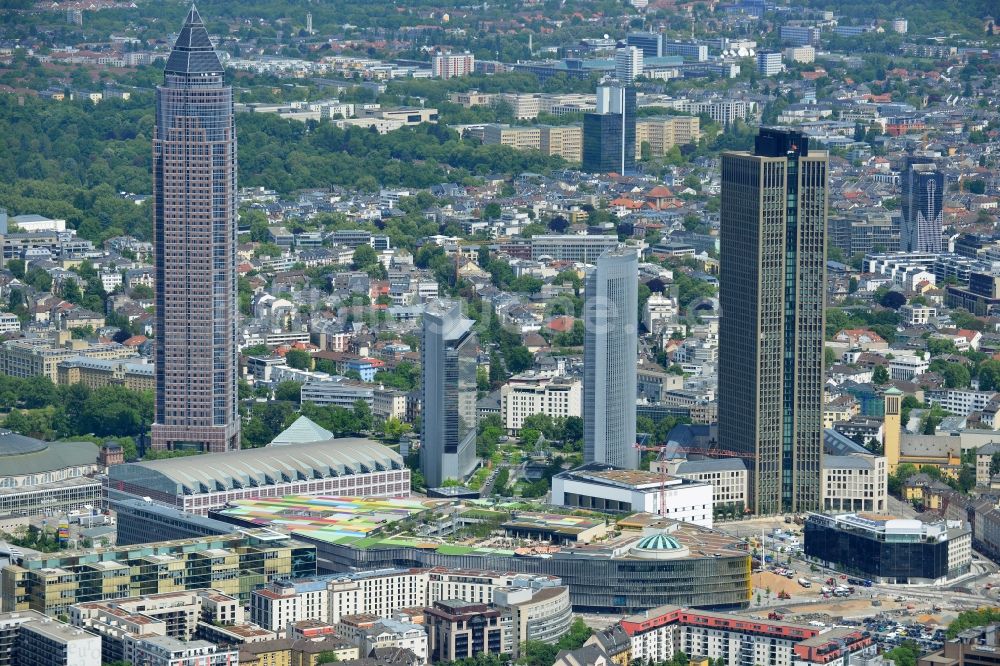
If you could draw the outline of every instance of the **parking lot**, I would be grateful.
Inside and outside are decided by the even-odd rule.
[[[753,575],[754,592],[748,612],[753,616],[802,623],[863,626],[872,633],[878,643],[888,648],[907,640],[913,640],[926,649],[935,649],[941,646],[944,628],[962,611],[1000,603],[1000,576],[997,565],[979,556],[974,561],[971,573],[947,586],[891,585],[879,584],[818,567],[801,559],[802,536],[801,527],[782,518],[771,518],[716,525],[717,529],[750,541],[750,549],[758,554]]]

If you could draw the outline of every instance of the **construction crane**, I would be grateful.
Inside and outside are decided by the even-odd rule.
[[[710,458],[743,458],[752,457],[752,453],[723,449],[711,449],[707,450],[700,448],[678,446],[667,443],[657,446],[646,446],[637,442],[633,447],[641,452],[658,452],[658,460],[665,464],[659,464],[660,485],[659,490],[659,514],[662,518],[667,516],[666,507],[666,488],[668,476],[666,470],[665,460],[667,453],[699,454],[704,455],[711,454]]]

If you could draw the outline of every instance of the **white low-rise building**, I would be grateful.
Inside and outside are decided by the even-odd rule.
[[[302,620],[313,619],[333,624],[340,623],[345,616],[364,614],[380,619],[391,618],[398,609],[431,606],[435,601],[457,599],[473,603],[493,604],[495,591],[523,588],[540,589],[562,585],[561,578],[540,574],[434,568],[409,568],[405,569],[384,569],[331,575],[291,582],[277,582],[251,593],[250,617],[255,624],[277,631]]]
[[[582,508],[608,512],[646,512],[710,528],[713,524],[713,486],[708,483],[645,471],[618,469],[602,463],[591,463],[558,474],[552,478],[552,505]]]
[[[529,372],[512,378],[501,387],[501,417],[508,434],[517,435],[522,427],[525,418],[537,414],[544,414],[553,418],[578,417],[582,416],[582,383],[576,379]]]
[[[928,371],[929,367],[929,361],[914,355],[912,356],[897,356],[889,361],[889,372],[891,380],[900,380],[907,381],[911,380],[915,377]]]

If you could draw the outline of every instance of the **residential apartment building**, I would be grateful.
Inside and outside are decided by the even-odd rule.
[[[975,411],[983,411],[995,399],[998,394],[992,391],[981,391],[954,389],[936,389],[924,391],[925,402],[929,405],[939,405],[946,411],[958,416],[966,416]]]
[[[824,335],[823,331],[826,255],[828,152],[810,150],[808,138],[797,132],[762,128],[757,136],[753,153],[723,153],[722,160],[721,250],[720,304],[723,315],[719,327],[719,440],[722,448],[741,452],[749,467],[749,506],[754,513],[767,514],[818,509],[821,505]],[[761,331],[761,335],[746,336],[748,330]]]
[[[530,640],[553,644],[569,631],[573,616],[569,595],[569,588],[565,586],[554,586],[536,590],[527,588],[505,589],[497,589],[494,596],[495,603],[500,608],[510,612],[512,623],[512,629],[516,639],[514,657],[518,656],[521,643]]]
[[[51,615],[69,613],[72,605],[83,602],[98,602],[116,598],[181,591],[196,586],[213,588],[244,601],[250,600],[246,581],[252,579],[263,584],[274,579],[313,576],[316,572],[315,548],[267,530],[246,530],[233,534],[153,543],[140,546],[124,546],[102,550],[96,558],[92,550],[62,551],[56,554],[32,553],[0,570],[3,612],[32,610]]]
[[[501,417],[508,434],[516,436],[521,429],[525,418],[537,414],[544,414],[553,418],[564,418],[570,416],[580,417],[582,408],[582,383],[577,379],[539,374],[529,372],[512,378],[501,387]]]
[[[862,629],[849,627],[826,630],[809,625],[789,623],[737,615],[715,613],[671,606],[662,606],[637,615],[626,617],[618,624],[627,636],[631,661],[667,662],[680,652],[732,664],[767,664],[774,666],[825,664],[854,653],[874,649],[873,639]]]
[[[617,80],[627,84],[633,83],[637,77],[641,76],[643,72],[643,51],[633,46],[625,46],[624,48],[616,49],[614,58],[615,70],[615,77]]]
[[[220,647],[208,641],[198,640],[187,642],[164,636],[155,636],[140,640],[136,643],[133,663],[145,666],[233,666],[238,663],[239,653],[236,648]]]
[[[758,72],[761,76],[768,77],[773,76],[783,71],[782,58],[782,53],[778,52],[759,52],[756,59]]]
[[[428,660],[428,637],[425,628],[418,624],[391,619],[382,619],[364,631],[359,642],[360,652],[366,655],[377,649],[388,649],[409,650],[415,654],[420,664],[425,664]]]
[[[299,581],[279,581],[251,593],[250,620],[263,627],[278,631],[289,624],[308,619],[316,619],[333,624],[341,623],[345,617],[364,615],[376,620],[390,618],[399,609],[431,606],[435,601],[453,599],[484,604],[494,603],[497,590],[526,589],[537,591],[561,586],[561,580],[556,577],[539,574],[436,568],[411,568],[407,569],[385,569],[330,575]],[[289,601],[292,595],[310,596],[302,601]],[[327,607],[321,607],[323,598]]]
[[[539,150],[541,142],[541,131],[538,126],[515,126],[496,124],[489,124],[484,127],[483,143],[487,145],[504,145],[519,150]]]
[[[539,125],[539,149],[544,155],[561,157],[570,163],[578,163],[582,161],[583,128],[579,125]]]
[[[239,652],[239,666],[319,666],[321,654],[331,655],[338,661],[354,661],[364,657],[358,647],[336,636],[323,636],[308,638],[283,638],[241,645]]]
[[[475,71],[475,59],[474,55],[467,53],[458,54],[448,53],[435,55],[432,59],[431,67],[433,77],[444,79],[456,77],[466,76]]]
[[[676,105],[677,110],[696,116],[706,114],[716,122],[725,125],[732,124],[736,119],[747,120],[756,113],[756,103],[742,100],[730,99],[722,100],[696,101],[685,100],[680,102]]]
[[[192,591],[181,591],[97,602],[84,602],[73,605],[69,611],[69,620],[71,624],[101,637],[102,660],[107,663],[119,661],[137,663],[136,645],[146,638],[164,636],[186,641],[194,639],[203,626],[244,625],[243,604],[236,598],[211,589]]]
[[[511,613],[489,604],[478,604],[455,600],[438,601],[425,611],[425,625],[427,629],[429,660],[435,663],[471,658],[479,654],[511,654],[516,646]]]
[[[35,611],[27,610],[0,614],[0,666],[101,666],[101,638]]]
[[[328,622],[330,609],[328,587],[324,580],[280,580],[273,582],[261,589],[253,591],[250,596],[250,615],[254,623],[266,629],[281,633],[289,625],[304,619]]]

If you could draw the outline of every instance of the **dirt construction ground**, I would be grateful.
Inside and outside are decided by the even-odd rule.
[[[801,597],[805,596],[816,597],[820,595],[819,589],[820,585],[814,582],[811,588],[804,588],[798,584],[797,579],[790,579],[767,571],[752,574],[752,580],[755,596],[758,592],[764,595],[769,588],[773,598],[783,591],[793,596]]]

